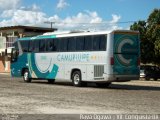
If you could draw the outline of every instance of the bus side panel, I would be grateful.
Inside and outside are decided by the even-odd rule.
[[[73,63],[66,63],[65,68],[65,77],[62,79],[71,80],[71,78],[73,70],[80,70],[81,72],[82,81],[85,80],[86,80],[86,65],[81,65],[83,64],[77,63],[78,64],[71,62]]]
[[[27,63],[28,63],[27,59],[27,55],[28,54],[24,53],[23,54],[18,56],[17,61],[13,62],[11,65],[11,76],[16,77],[21,77],[22,75],[22,70],[23,68],[27,68]]]
[[[53,63],[54,62],[52,58],[49,54],[37,53],[29,53],[28,56],[28,66],[31,78],[35,78],[48,79],[55,79],[55,77],[56,77],[59,70],[59,66],[58,65]]]

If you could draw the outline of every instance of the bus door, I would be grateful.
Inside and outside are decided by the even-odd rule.
[[[17,49],[16,48],[12,48],[11,57],[11,76],[15,77],[19,77],[20,75],[18,71],[19,69],[18,70],[19,66],[17,60],[18,62],[18,54],[19,54]]]
[[[139,75],[139,50],[140,52],[139,43],[139,34],[134,32],[135,33],[131,32],[116,32],[114,33],[113,56],[114,61],[113,72],[114,74],[123,75]]]

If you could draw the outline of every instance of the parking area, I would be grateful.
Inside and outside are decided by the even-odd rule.
[[[160,81],[141,81],[143,80],[135,81],[118,83],[114,83],[108,88],[98,88],[93,84],[89,84],[88,87],[77,88],[72,86],[71,82],[62,81],[58,81],[54,84],[48,84],[47,81],[34,81],[31,83],[24,83],[21,78],[10,78],[10,76],[5,74],[0,74],[0,113],[3,114],[78,114],[85,113],[108,114],[160,114]]]

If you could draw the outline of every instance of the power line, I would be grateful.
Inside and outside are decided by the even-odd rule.
[[[139,21],[129,21],[115,22],[104,21],[100,22],[92,22],[94,23],[88,22],[71,22],[73,23],[67,22],[62,22],[64,21],[60,22],[58,22],[54,21],[56,22],[51,21],[50,23],[50,21],[47,21],[43,23],[51,24],[51,29],[54,23],[55,24],[125,24],[137,22]],[[143,20],[141,21],[145,21],[147,20]]]

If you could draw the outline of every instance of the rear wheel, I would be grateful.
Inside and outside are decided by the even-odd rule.
[[[96,83],[97,87],[104,88],[108,87],[111,83]]]
[[[23,74],[23,78],[24,82],[29,83],[31,82],[31,78],[29,78],[29,73],[28,69],[26,69]]]
[[[73,86],[79,87],[83,86],[87,86],[87,83],[82,81],[81,76],[81,72],[79,71],[74,71],[72,75],[72,82]]]

